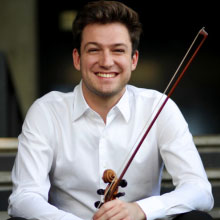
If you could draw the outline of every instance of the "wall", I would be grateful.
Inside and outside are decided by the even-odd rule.
[[[6,53],[13,80],[23,115],[24,115],[29,107],[33,101],[37,96],[37,37],[36,0],[0,0],[0,50]]]

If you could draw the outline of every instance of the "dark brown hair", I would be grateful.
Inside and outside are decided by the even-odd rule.
[[[142,30],[142,26],[139,21],[139,17],[137,13],[132,9],[120,2],[114,1],[106,1],[103,0],[99,1],[89,2],[77,15],[73,23],[72,30],[73,34],[74,46],[80,54],[80,49],[82,37],[82,33],[85,26],[96,23],[103,24],[111,23],[115,22],[119,22],[123,24],[127,27],[130,37],[132,45],[132,54],[138,49],[139,41]]]

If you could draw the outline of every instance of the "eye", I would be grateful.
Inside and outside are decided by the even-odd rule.
[[[99,49],[97,48],[89,48],[88,51],[90,53],[94,53],[99,51]]]
[[[114,49],[114,52],[120,54],[125,53],[125,50],[123,49],[117,48],[119,49]]]

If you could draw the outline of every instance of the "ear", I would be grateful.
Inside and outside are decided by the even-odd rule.
[[[132,70],[133,72],[136,68],[138,62],[139,54],[138,50],[136,50],[133,55],[132,58]]]
[[[73,64],[76,69],[76,70],[80,71],[80,56],[78,50],[75,48],[74,48],[72,53],[73,63]]]

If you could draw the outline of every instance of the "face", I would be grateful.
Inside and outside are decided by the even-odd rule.
[[[73,52],[73,57],[74,65],[77,70],[81,71],[82,75],[82,81],[83,91],[85,98],[93,96],[106,97],[116,97],[120,98],[125,90],[125,86],[128,82],[131,76],[131,73],[136,67],[138,59],[138,51],[132,57],[132,46],[127,28],[123,24],[117,23],[112,23],[110,24],[91,24],[86,26],[83,31],[82,36],[80,55],[75,48]]]

